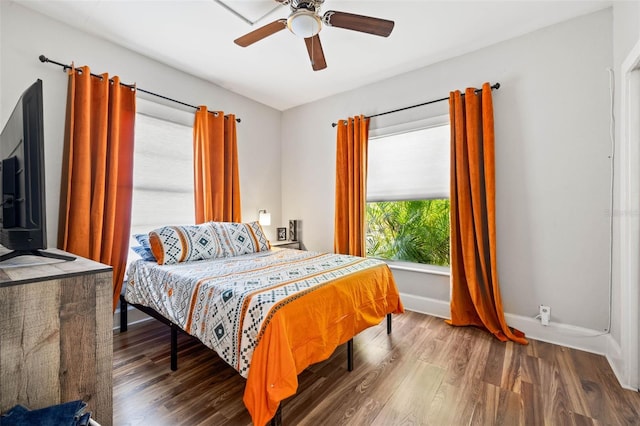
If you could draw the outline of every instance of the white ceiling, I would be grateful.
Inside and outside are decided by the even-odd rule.
[[[324,27],[320,34],[328,68],[320,71],[312,71],[304,42],[285,29],[246,48],[233,44],[234,39],[263,25],[288,16],[289,8],[271,0],[222,0],[252,20],[263,17],[252,26],[213,0],[12,0],[29,8],[166,64],[182,70],[279,110],[283,110],[460,55],[537,29],[610,6],[612,0],[483,1],[479,0],[419,1],[342,1],[326,0],[320,11],[335,10],[395,20],[395,27],[390,37],[384,38],[337,28]]]

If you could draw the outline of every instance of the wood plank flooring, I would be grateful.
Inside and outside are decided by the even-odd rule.
[[[628,425],[640,425],[640,394],[620,387],[606,359],[602,356],[532,340],[528,346],[500,342],[487,333],[471,327],[457,328],[446,325],[442,319],[411,312],[394,316],[392,334],[387,336],[384,322],[363,332],[354,339],[355,370],[350,373],[346,371],[346,345],[339,348],[330,359],[310,367],[300,375],[298,393],[283,403],[283,425]],[[244,379],[210,350],[196,340],[184,334],[179,335],[178,371],[172,372],[169,367],[169,328],[156,320],[132,326],[124,333],[114,332],[114,425],[250,425],[251,421],[242,401]]]

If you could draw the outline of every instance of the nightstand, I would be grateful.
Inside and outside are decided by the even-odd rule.
[[[270,242],[271,246],[272,247],[287,248],[300,250],[301,249],[301,245],[300,241],[272,241],[274,242]]]

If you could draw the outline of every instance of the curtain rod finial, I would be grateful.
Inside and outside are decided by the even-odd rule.
[[[43,55],[41,55],[40,54],[39,59],[42,63],[48,62],[48,58]]]
[[[500,84],[498,81],[497,83],[495,83],[494,87],[496,88],[494,89],[498,89],[500,88]]]

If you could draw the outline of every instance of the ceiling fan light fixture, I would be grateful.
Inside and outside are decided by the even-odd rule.
[[[287,28],[295,35],[302,38],[307,38],[312,37],[319,33],[321,26],[321,19],[313,12],[301,10],[291,14],[287,20]]]
[[[320,16],[320,6],[325,0],[275,0],[283,5],[288,4],[291,10],[288,18],[278,19],[268,24],[254,30],[234,40],[236,44],[242,47],[246,47],[278,32],[286,27],[296,36],[303,39],[307,48],[313,71],[325,69],[327,65],[319,35],[323,25],[370,34],[383,37],[388,37],[393,29],[394,21],[362,15],[330,10]]]

